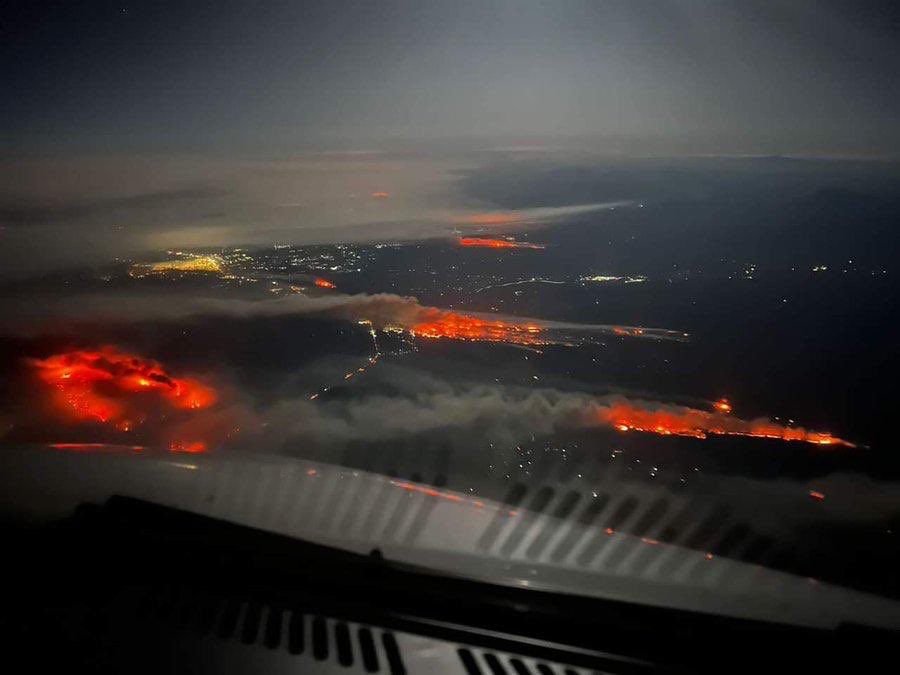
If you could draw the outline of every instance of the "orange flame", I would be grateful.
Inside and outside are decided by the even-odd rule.
[[[195,410],[208,407],[217,400],[216,391],[192,379],[176,378],[169,375],[158,362],[133,355],[122,353],[111,347],[105,347],[98,351],[76,351],[29,360],[42,382],[54,388],[57,406],[78,421],[94,421],[112,425],[121,431],[130,431],[133,427],[132,416],[140,416],[140,400],[149,393],[158,396],[169,406],[179,409]]]
[[[413,325],[409,330],[415,335],[431,339],[446,338],[474,341],[500,342],[527,345],[541,345],[548,344],[541,337],[542,327],[532,324],[483,319],[450,311],[440,310],[432,320]]]
[[[644,408],[629,402],[616,402],[596,409],[599,421],[623,432],[630,431],[682,436],[704,439],[709,435],[727,435],[774,439],[786,441],[800,441],[820,445],[839,445],[847,447],[858,447],[851,442],[835,437],[828,433],[808,430],[801,427],[788,427],[764,419],[746,420],[734,417],[725,412],[710,412],[686,407]]]
[[[718,411],[722,413],[727,414],[732,411],[732,406],[728,400],[723,398],[713,403],[713,407]]]
[[[331,282],[321,278],[317,278],[314,280],[314,284],[319,287],[331,289],[335,289],[336,285]]]
[[[377,191],[371,193],[371,196],[375,198],[388,198],[390,195],[390,193],[385,191]]]
[[[467,247],[509,248],[538,249],[544,249],[545,245],[526,242],[522,242],[513,240],[482,238],[477,238],[465,237],[459,239],[459,245]]]

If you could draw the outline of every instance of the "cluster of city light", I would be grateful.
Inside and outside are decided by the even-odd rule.
[[[213,255],[196,256],[185,259],[181,259],[148,263],[141,263],[133,265],[128,273],[132,276],[137,277],[149,275],[162,275],[172,273],[200,273],[221,275],[225,273],[224,262],[221,257]]]
[[[587,283],[614,283],[621,282],[626,284],[635,283],[642,283],[647,281],[647,277],[640,275],[630,275],[626,276],[614,275],[588,275],[580,277],[580,281]]]

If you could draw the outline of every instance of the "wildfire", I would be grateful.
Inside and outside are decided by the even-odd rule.
[[[121,352],[112,347],[105,347],[97,351],[74,351],[29,361],[41,381],[53,388],[55,402],[61,411],[79,421],[90,421],[108,424],[123,432],[131,431],[135,419],[142,422],[146,417],[145,411],[152,398],[162,401],[166,406],[177,409],[196,410],[209,407],[217,400],[217,394],[214,390],[192,379],[171,377],[157,361]]]
[[[317,278],[314,280],[314,284],[319,287],[331,289],[335,289],[336,285],[331,282],[321,278]]]
[[[459,239],[459,245],[467,247],[507,248],[536,249],[543,249],[546,247],[541,244],[502,239],[480,238],[463,237]]]
[[[665,435],[684,436],[703,439],[710,435],[728,435],[775,439],[785,441],[799,441],[820,445],[838,445],[848,447],[858,447],[852,443],[823,432],[812,431],[801,427],[791,427],[778,424],[765,419],[745,420],[730,415],[730,404],[727,411],[711,412],[685,407],[644,407],[628,402],[615,402],[598,408],[596,413],[601,423],[609,425],[621,432],[635,431]]]
[[[544,345],[548,343],[541,337],[542,327],[533,324],[484,319],[450,311],[438,310],[432,320],[413,325],[409,330],[415,335],[431,339],[446,338],[475,341],[501,342],[528,345]]]

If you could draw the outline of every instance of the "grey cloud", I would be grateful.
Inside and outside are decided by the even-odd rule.
[[[120,197],[94,198],[89,197],[53,204],[49,204],[44,201],[34,201],[9,199],[0,204],[0,223],[15,226],[39,225],[94,218],[135,210],[143,211],[174,206],[182,207],[200,202],[210,202],[230,193],[221,187],[205,186],[181,188],[155,191]]]

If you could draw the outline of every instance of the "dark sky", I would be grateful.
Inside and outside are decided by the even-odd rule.
[[[462,138],[601,137],[635,139],[635,152],[799,152],[813,154],[896,155],[900,145],[895,115],[900,96],[900,6],[897,2],[624,0],[566,1],[316,2],[44,2],[4,3],[0,15],[0,147],[8,156],[25,154],[218,151],[263,154],[286,150],[349,148],[400,139],[419,143]]]

